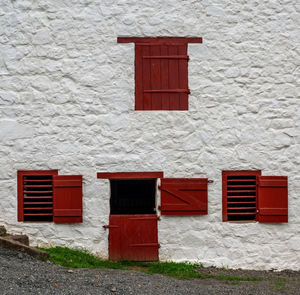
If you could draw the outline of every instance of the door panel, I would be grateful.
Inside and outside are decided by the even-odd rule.
[[[157,223],[158,217],[153,214],[144,214],[142,215],[110,215],[109,236],[109,258],[112,260],[116,260],[125,259],[139,261],[158,261],[158,247],[159,249],[157,230]]]

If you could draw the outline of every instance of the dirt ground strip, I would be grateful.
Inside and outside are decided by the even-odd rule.
[[[202,279],[180,280],[161,275],[150,275],[140,272],[131,270],[127,271],[122,270],[100,269],[70,269],[58,266],[48,262],[39,261],[32,257],[22,253],[14,252],[0,248],[0,295],[13,294],[21,295],[26,294],[41,294],[45,295],[50,294],[82,294],[86,295],[91,294],[99,295],[114,294],[139,294],[143,295],[152,294],[158,295],[163,294],[173,295],[214,294],[227,294],[260,295],[264,294],[268,295],[279,294],[300,294],[300,272],[287,271],[281,272],[272,272],[240,270],[219,269],[211,267],[198,269],[199,273],[220,278],[219,279],[211,278]],[[261,281],[230,281],[223,276],[235,277],[254,278],[261,278]]]

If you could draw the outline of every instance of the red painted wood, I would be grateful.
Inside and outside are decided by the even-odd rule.
[[[256,177],[252,180],[256,182],[256,178],[260,175],[261,175],[261,171],[259,170],[237,170],[235,171],[222,171],[222,220],[224,221],[228,221],[228,215],[240,215],[242,214],[231,213],[227,213],[229,200],[227,198],[231,199],[242,198],[246,200],[249,199],[256,199],[256,196],[244,196],[241,194],[238,196],[233,196],[227,197],[228,190],[231,185],[228,185],[228,182],[243,182],[246,180],[244,179],[234,179],[230,180],[226,178],[229,176],[251,176]],[[252,215],[255,213],[245,214],[244,212],[244,215]],[[244,192],[243,190],[242,193]]]
[[[152,90],[144,90],[144,93],[189,93],[189,89],[154,89]]]
[[[149,93],[145,93],[144,90],[146,89],[150,89],[151,87],[151,72],[150,61],[149,59],[145,59],[144,61],[143,59],[143,80],[141,81],[142,85],[143,92],[142,97],[144,105],[144,110],[151,110],[152,108],[152,95]],[[150,46],[141,46],[143,49],[143,56],[146,55],[150,55]],[[140,83],[137,79],[136,82],[136,83]]]
[[[67,223],[82,222],[82,175],[58,175],[53,177],[53,221],[57,223]]]
[[[143,47],[139,46],[135,46],[135,82],[136,80],[135,87],[135,110],[142,110],[144,109],[143,100],[143,70],[144,72],[143,63],[144,63],[143,56]]]
[[[158,219],[156,215],[148,214],[142,215],[110,215],[109,234],[109,259],[114,260],[121,260],[150,261],[158,261],[158,250],[159,246],[158,242],[157,225],[157,221]]]
[[[268,223],[288,222],[288,178],[285,176],[260,176],[258,179],[258,211],[259,209],[258,217],[258,221]]]
[[[163,172],[111,172],[100,172],[98,173],[97,174],[97,178],[104,179],[146,179],[159,178],[163,178]]]
[[[24,221],[24,191],[23,177],[26,176],[49,176],[56,175],[58,174],[58,170],[21,170],[17,172],[17,185],[18,209],[18,221]],[[33,180],[36,182],[43,182],[40,180]],[[53,196],[49,197],[48,198],[48,199],[52,197]],[[26,200],[28,198],[26,197],[25,197]],[[34,197],[32,198],[36,198],[38,197]]]
[[[159,59],[152,59],[150,60],[151,74],[151,90],[158,90],[162,88],[161,85],[161,60]],[[151,94],[152,100],[152,110],[161,110],[162,108],[161,94],[155,92]],[[159,45],[154,45],[150,47],[150,54],[155,56],[156,55],[160,55],[161,53],[161,46]]]
[[[178,71],[179,77],[179,88],[184,89],[188,89],[188,60],[186,59],[180,59],[179,61],[178,59],[179,67]],[[188,110],[188,94],[186,93],[181,93],[179,96],[179,109],[182,110]],[[187,44],[186,44],[182,46],[178,46],[178,56],[182,55],[187,54]]]
[[[208,213],[208,198],[207,194],[208,179],[206,178],[182,179],[180,178],[162,178],[161,181],[161,215],[204,215]]]
[[[170,56],[168,56],[168,48],[166,45],[162,45],[161,48],[161,73],[161,89],[167,89],[168,92],[169,90],[169,74],[170,76],[169,69],[169,62],[168,58],[172,57]],[[170,110],[170,103],[169,98],[170,100],[170,94],[168,93],[161,93],[161,101],[162,99],[161,105],[162,103],[161,108],[163,110]]]
[[[150,44],[157,43],[177,43],[181,44],[194,43],[202,43],[202,38],[200,37],[118,37],[117,40],[118,43],[152,43]]]
[[[202,43],[202,38],[194,37],[187,38],[183,37],[118,37],[118,43],[124,43],[135,42],[135,110],[188,110],[188,94],[190,93],[188,87],[188,68],[187,43]]]
[[[122,258],[122,244],[123,242],[121,236],[121,228],[123,225],[123,216],[121,215],[110,215],[109,218],[109,228],[108,226],[109,232],[109,259],[112,260],[121,260]]]
[[[172,89],[179,89],[179,60],[175,60],[171,59],[173,60],[169,60],[169,73],[170,71],[169,80],[169,88]],[[170,94],[170,109],[173,110],[179,110],[180,108],[180,94],[174,93],[173,92],[171,96]],[[169,54],[172,55],[178,55],[178,46],[169,46]]]
[[[162,45],[161,48],[162,48],[161,53],[162,54],[164,55],[156,56],[143,56],[143,59],[178,59],[189,60],[189,57],[186,55],[165,55],[167,52],[167,47],[166,45]]]

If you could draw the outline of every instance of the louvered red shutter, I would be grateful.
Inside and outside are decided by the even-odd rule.
[[[82,222],[82,175],[58,175],[53,177],[53,221],[57,223],[69,223]]]
[[[288,222],[288,180],[286,176],[260,176],[258,179],[258,221],[261,222],[275,223],[282,222]]]
[[[161,180],[161,207],[160,207],[162,215],[206,215],[208,212],[208,193],[207,195],[208,179],[206,178],[184,179],[178,178],[165,178]]]
[[[18,221],[52,221],[53,209],[53,190],[52,179],[53,175],[57,175],[58,171],[56,170],[29,170],[27,171],[18,171]]]

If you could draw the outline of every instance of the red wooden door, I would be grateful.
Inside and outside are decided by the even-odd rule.
[[[124,260],[147,261],[158,261],[158,247],[159,249],[157,230],[157,223],[158,217],[154,214],[140,214],[138,215],[110,215],[109,224],[109,259],[114,260]]]

